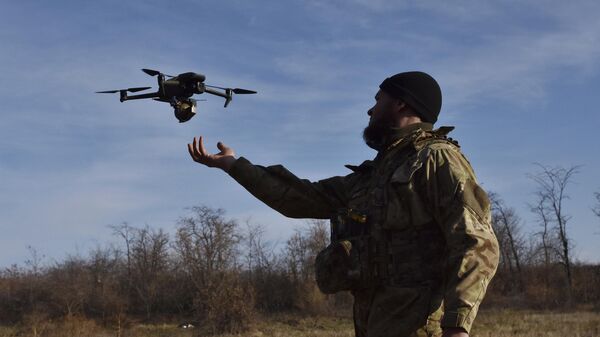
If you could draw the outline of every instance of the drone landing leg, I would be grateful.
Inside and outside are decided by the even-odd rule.
[[[176,108],[180,105],[180,101],[176,98],[178,97],[172,97],[170,101],[169,100],[170,105],[174,108]]]

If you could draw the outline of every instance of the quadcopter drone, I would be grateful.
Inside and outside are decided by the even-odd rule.
[[[142,69],[142,71],[151,76],[157,76],[158,84],[158,91],[153,93],[146,93],[134,95],[128,95],[127,92],[137,92],[151,89],[151,87],[139,87],[115,90],[101,91],[96,93],[120,93],[120,101],[151,98],[157,101],[166,102],[170,104],[174,109],[175,116],[181,124],[191,119],[196,113],[196,99],[190,98],[195,94],[209,93],[215,95],[225,98],[224,108],[230,103],[234,94],[255,94],[256,91],[238,88],[226,88],[208,85],[204,83],[206,77],[201,74],[190,72],[183,73],[176,76],[167,75],[155,70],[147,69]],[[224,91],[215,90],[219,89]]]

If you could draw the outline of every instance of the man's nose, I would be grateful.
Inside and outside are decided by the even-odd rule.
[[[370,108],[372,109],[369,109],[367,113],[368,113],[369,116],[372,116],[372,110],[374,109]]]

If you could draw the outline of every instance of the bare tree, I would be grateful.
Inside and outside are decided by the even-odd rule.
[[[253,294],[241,280],[239,276],[239,268],[237,264],[238,246],[242,236],[237,232],[237,223],[232,220],[225,220],[223,209],[214,209],[204,206],[196,206],[191,208],[192,214],[179,220],[175,243],[174,247],[179,257],[183,267],[195,289],[194,301],[195,313],[199,322],[211,333],[224,332],[238,332],[247,328],[253,314],[254,300]]]
[[[41,306],[39,299],[45,297],[45,293],[47,289],[44,277],[48,269],[44,264],[45,255],[39,253],[36,249],[31,246],[27,246],[30,253],[30,258],[25,261],[26,268],[24,276],[27,278],[26,287],[26,297],[25,304],[26,310],[30,311],[31,315],[36,316]]]
[[[308,272],[303,269],[306,265],[307,255],[308,249],[306,239],[303,234],[302,230],[297,228],[290,238],[286,241],[285,256],[286,263],[288,271],[294,283],[298,283],[299,281],[303,281],[303,277]]]
[[[592,210],[596,216],[600,218],[600,192],[595,192],[594,195],[595,195],[596,203]]]
[[[42,264],[45,258],[45,255],[39,253],[34,247],[30,246],[27,247],[27,248],[30,254],[30,257],[25,261],[25,265],[28,266],[30,274],[34,275],[35,276],[40,275],[44,270],[44,268]]]
[[[187,272],[190,276],[198,289],[202,289],[215,279],[214,275],[235,265],[237,246],[240,240],[240,236],[237,232],[237,223],[232,220],[225,220],[223,209],[214,209],[204,206],[195,206],[191,209],[193,215],[179,219],[176,237],[175,248]]]
[[[120,293],[119,280],[125,279],[128,283],[129,278],[124,269],[122,261],[121,251],[112,246],[104,248],[98,246],[90,252],[88,267],[93,286],[90,292],[90,297],[88,300],[91,311],[98,314],[104,324],[108,324],[109,320],[114,318],[117,322],[117,330],[119,330],[121,320],[128,303],[128,298]]]
[[[319,252],[324,249],[328,244],[330,240],[330,228],[328,222],[325,220],[317,219],[308,220],[308,227],[307,231],[308,243],[308,247],[311,261],[314,261]]]
[[[538,190],[535,194],[536,198],[534,203],[528,204],[531,211],[535,216],[540,229],[534,233],[535,240],[532,245],[533,253],[532,260],[536,261],[541,267],[538,274],[543,284],[536,289],[542,294],[537,300],[546,305],[556,304],[556,287],[552,287],[551,284],[554,266],[560,259],[560,241],[552,220],[553,211],[548,202],[548,197],[546,193]]]
[[[110,225],[109,228],[113,231],[113,235],[121,237],[124,241],[125,245],[126,263],[127,277],[127,283],[128,291],[130,291],[132,286],[131,281],[132,274],[131,269],[132,271],[131,264],[131,244],[133,239],[132,236],[132,232],[135,230],[126,222],[121,223],[123,224],[117,225]]]
[[[264,241],[265,230],[263,226],[259,224],[253,224],[248,220],[246,223],[246,232],[244,238],[246,252],[245,255],[246,265],[249,275],[258,274],[269,271],[273,268],[277,261],[277,257],[274,251],[275,245],[269,242]]]
[[[319,291],[314,278],[314,265],[315,259],[319,252],[326,247],[329,241],[329,226],[325,220],[308,220],[304,227],[297,228],[292,236],[287,240],[284,252],[284,259],[286,263],[286,267],[293,289],[292,303],[295,308],[305,312],[317,313],[326,309],[327,303],[327,297]]]
[[[551,258],[556,250],[555,240],[552,239],[551,226],[550,219],[551,221],[551,211],[548,207],[547,202],[547,195],[539,191],[536,194],[536,202],[533,204],[529,204],[531,212],[535,214],[540,225],[542,229],[535,234],[541,237],[541,248],[545,270],[548,270],[551,263]]]
[[[130,232],[131,236],[130,251],[131,275],[132,285],[138,298],[144,306],[147,319],[149,319],[153,309],[160,295],[161,277],[164,276],[168,266],[168,244],[169,240],[168,236],[162,229],[156,230],[150,229],[147,225],[143,228],[134,230]]]
[[[572,166],[568,168],[558,167],[551,167],[540,164],[536,164],[541,170],[529,177],[536,182],[539,205],[539,209],[544,211],[538,215],[544,214],[542,220],[548,223],[553,223],[556,231],[560,246],[559,253],[560,261],[564,268],[568,286],[568,302],[570,302],[572,297],[572,286],[573,288],[571,255],[572,243],[567,232],[567,226],[571,217],[567,215],[564,209],[564,201],[570,198],[566,193],[566,189],[572,178],[579,171],[579,166]]]
[[[81,256],[71,255],[65,260],[48,269],[49,282],[52,292],[52,300],[60,309],[62,314],[67,317],[71,317],[82,312],[84,301],[91,285],[88,275],[86,262]]]
[[[516,283],[516,287],[519,292],[523,292],[524,286],[522,264],[522,256],[524,252],[525,245],[520,226],[521,221],[514,208],[506,206],[503,200],[495,192],[489,192],[489,196],[492,208],[492,223],[498,236],[501,255],[501,262],[508,270],[510,276],[510,280],[517,280],[512,284]],[[516,274],[516,278],[511,276]]]
[[[306,281],[313,278],[314,270],[314,261],[319,252],[326,247],[329,241],[329,227],[326,221],[316,219],[307,221],[305,227],[297,228],[292,236],[286,241],[286,252],[285,252],[288,269],[294,281]]]
[[[254,290],[257,308],[265,312],[280,312],[294,307],[294,293],[289,290],[293,289],[293,284],[289,275],[286,271],[286,258],[281,256],[275,252],[278,245],[276,242],[269,242],[264,240],[265,231],[264,227],[258,224],[252,224],[247,220],[244,239],[246,266],[247,269],[245,273]]]

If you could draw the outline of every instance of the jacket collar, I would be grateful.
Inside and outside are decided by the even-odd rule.
[[[399,146],[403,147],[414,140],[415,137],[423,131],[431,131],[434,126],[430,123],[421,122],[413,124],[400,128],[391,128],[391,131],[385,142],[385,146],[378,152],[378,157],[382,156],[390,150]]]
[[[424,122],[412,124],[401,128],[391,128],[391,131],[385,142],[386,145],[379,151],[376,157],[373,161],[369,160],[364,161],[360,166],[352,165],[346,165],[344,166],[355,172],[363,172],[371,170],[375,164],[374,162],[379,160],[382,157],[390,150],[397,147],[406,145],[408,141],[413,139],[421,131],[431,131],[433,128],[433,124]]]

